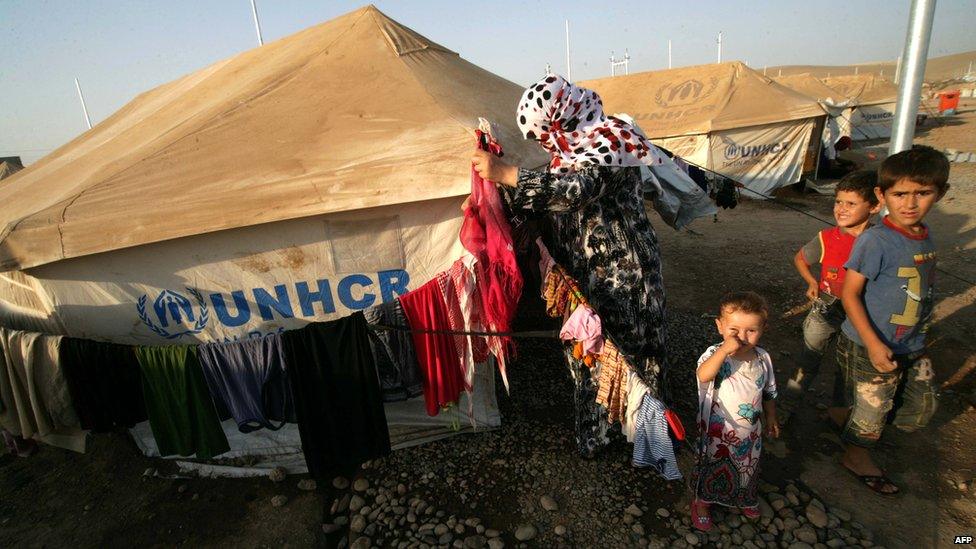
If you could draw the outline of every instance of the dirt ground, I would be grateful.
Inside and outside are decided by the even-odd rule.
[[[484,525],[501,530],[510,545],[516,527],[531,518],[543,533],[531,542],[534,546],[619,546],[632,544],[631,526],[613,511],[635,501],[650,510],[637,524],[666,540],[669,526],[653,516],[656,507],[686,513],[687,492],[679,481],[670,483],[628,465],[628,446],[617,440],[596,460],[582,460],[573,453],[570,383],[554,343],[533,341],[523,344],[519,360],[511,366],[512,396],[499,394],[504,426],[496,431],[459,437],[395,453],[360,474],[375,486],[386,483],[426,499],[446,516],[477,516]],[[277,485],[265,478],[229,479],[165,478],[174,472],[170,463],[143,457],[126,435],[93,436],[85,456],[46,447],[29,459],[0,455],[0,546],[190,546],[297,547],[334,545],[338,538],[322,534],[336,495],[327,485],[312,492],[299,490],[293,477]],[[891,500],[871,494],[838,466],[839,440],[818,417],[827,401],[834,365],[829,362],[779,443],[767,444],[763,479],[779,487],[792,480],[831,506],[845,509],[874,533],[874,543],[891,547],[951,546],[952,536],[976,533],[976,412],[973,407],[976,373],[941,392],[939,410],[931,426],[913,435],[887,431],[876,457],[905,492]],[[708,318],[724,291],[749,288],[765,294],[776,313],[762,344],[773,354],[779,382],[784,385],[800,347],[802,314],[786,314],[804,302],[803,283],[792,269],[792,253],[824,225],[787,207],[831,219],[831,197],[784,188],[776,202],[747,200],[713,220],[697,220],[689,231],[676,232],[659,226],[670,310],[691,320],[691,333],[671,334],[671,341],[693,340],[693,347],[714,339]],[[931,229],[939,247],[939,265],[945,272],[938,281],[936,318],[931,347],[939,383],[951,377],[976,350],[972,336],[976,325],[976,164],[953,164],[950,190],[931,216]],[[976,103],[968,102],[954,121],[919,128],[918,142],[976,152]],[[538,494],[552,494],[562,507],[558,513],[539,518]],[[678,355],[674,367],[689,375],[695,354],[687,348]],[[853,150],[858,159],[885,149],[881,143]],[[555,525],[567,525],[571,533],[559,539],[551,531]],[[287,496],[287,504],[277,509],[270,502],[273,495]],[[144,470],[156,468],[162,476],[143,477]]]

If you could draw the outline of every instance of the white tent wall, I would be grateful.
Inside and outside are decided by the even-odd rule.
[[[651,139],[653,144],[663,147],[678,156],[690,163],[703,167],[708,167],[709,161],[709,140],[707,135],[698,135],[667,138]]]
[[[0,273],[0,309],[6,326],[129,344],[162,345],[234,340],[300,327],[308,322],[334,319],[391,299],[430,280],[465,252],[459,242],[461,197],[358,210],[221,231],[56,262],[20,272]],[[485,374],[476,387],[470,418],[467,397],[462,400],[457,417],[427,418],[422,398],[386,406],[393,446],[410,445],[418,436],[423,440],[459,432],[449,427],[457,419],[462,425],[489,428],[500,425],[491,368],[483,367]],[[265,440],[254,441],[235,432],[237,427],[225,421],[232,447],[230,455],[244,455],[250,450],[276,455],[284,449],[267,449]],[[152,454],[154,446],[139,436],[148,426],[133,430],[144,450]],[[284,446],[299,444],[296,437]]]
[[[858,106],[851,110],[851,123],[853,127],[850,134],[853,140],[885,139],[890,138],[896,103],[891,103]]]
[[[803,174],[804,163],[817,119],[813,118],[797,122],[773,124],[755,127],[715,132],[709,138],[710,150],[708,168],[740,182],[750,189],[759,193],[767,194],[779,187],[798,182]]]

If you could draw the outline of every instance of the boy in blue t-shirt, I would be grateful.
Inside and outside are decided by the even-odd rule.
[[[876,445],[887,422],[909,432],[927,424],[936,407],[932,363],[925,354],[925,334],[933,305],[933,287],[935,267],[935,247],[923,222],[926,215],[948,189],[949,162],[942,153],[930,147],[916,146],[887,158],[879,169],[877,195],[888,211],[880,224],[865,231],[857,240],[845,267],[847,271],[841,297],[847,315],[837,347],[837,357],[845,382],[845,400],[851,411],[844,417],[832,417],[843,426],[842,438],[847,445],[841,464],[872,490],[883,495],[895,494],[900,490],[872,460],[869,449]]]

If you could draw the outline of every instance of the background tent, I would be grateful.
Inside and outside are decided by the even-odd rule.
[[[897,87],[891,82],[879,77],[870,74],[866,75],[850,75],[824,78],[823,82],[850,102],[850,108],[844,116],[849,127],[842,127],[854,140],[885,139],[889,138],[897,102]]]
[[[0,157],[0,180],[7,178],[23,169],[23,165],[19,156],[14,156],[12,157]]]
[[[821,138],[821,146],[828,158],[833,159],[837,155],[834,146],[839,138],[850,135],[850,125],[849,120],[852,101],[836,90],[826,85],[819,79],[808,73],[794,75],[774,77],[775,82],[817,101],[828,114]]]
[[[463,253],[458,241],[461,197],[470,191],[470,158],[479,116],[494,121],[508,158],[522,165],[539,166],[547,161],[539,146],[524,141],[512,122],[522,88],[478,67],[394,21],[370,6],[221,62],[140,95],[103,122],[0,185],[0,306],[0,322],[7,326],[133,344],[180,344],[251,337],[336,317],[388,300],[429,280]],[[447,427],[456,417],[427,418],[421,398],[386,408],[395,447],[451,432]],[[474,396],[472,419],[481,426],[499,424],[490,368],[484,368]],[[231,437],[233,453],[279,453],[298,443],[296,432],[283,430],[268,439]]]
[[[602,97],[606,112],[624,112],[630,114],[653,141],[689,161],[726,175],[758,192],[767,193],[778,187],[799,181],[803,173],[815,170],[821,132],[826,115],[816,101],[773,82],[740,62],[723,63],[641,73],[581,82],[583,86],[596,90]]]

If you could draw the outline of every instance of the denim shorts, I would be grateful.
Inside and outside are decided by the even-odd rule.
[[[876,370],[870,360],[866,349],[841,333],[837,343],[837,362],[844,379],[844,404],[851,407],[851,413],[840,437],[846,442],[859,447],[873,447],[879,439],[885,425],[889,423],[905,431],[913,431],[928,424],[937,407],[936,395],[932,382],[934,375],[931,361],[922,351],[908,355],[895,355],[898,369],[883,373]]]

